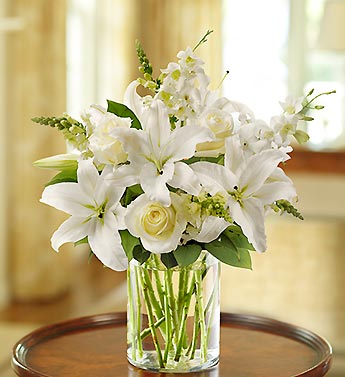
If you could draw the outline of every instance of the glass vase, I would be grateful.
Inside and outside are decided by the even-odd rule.
[[[216,364],[219,359],[219,343],[220,321],[219,292],[220,262],[207,252],[202,252],[197,261],[186,267],[175,267],[168,269],[162,263],[159,256],[152,254],[148,260],[141,265],[135,260],[131,261],[128,270],[128,299],[127,322],[127,356],[130,363],[139,368],[162,372],[189,372],[203,370]]]

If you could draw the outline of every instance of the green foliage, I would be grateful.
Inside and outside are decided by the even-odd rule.
[[[239,226],[235,225],[232,225],[227,228],[223,233],[223,235],[229,239],[236,247],[236,248],[240,248],[248,250],[255,251],[255,250],[252,244],[248,241],[247,237],[243,234],[242,230]]]
[[[77,182],[77,167],[74,167],[76,168],[61,171],[56,175],[47,183],[46,183],[45,187],[55,184],[61,183],[64,182]]]
[[[132,120],[131,127],[137,129],[142,129],[141,125],[138,119],[132,110],[131,110],[126,106],[123,104],[119,103],[109,100],[107,100],[108,106],[107,111],[116,115],[122,118],[129,118]]]
[[[169,269],[177,266],[178,264],[178,263],[174,255],[174,252],[169,252],[171,253],[167,253],[161,254],[161,260],[164,265]]]
[[[126,207],[128,205],[136,198],[144,192],[139,184],[137,184],[127,188],[124,195],[121,200],[121,204]]]
[[[128,230],[120,230],[119,232],[121,239],[121,243],[129,261],[133,259],[133,251],[136,246],[141,246],[140,240],[138,238],[131,235]]]
[[[136,245],[133,249],[133,258],[139,262],[141,264],[142,264],[150,257],[151,253],[143,248],[141,245]]]
[[[224,263],[232,266],[237,267],[248,269],[252,268],[251,258],[249,252],[246,248],[237,247],[234,242],[223,233],[219,238],[211,242],[204,245],[204,248],[220,261]],[[238,237],[237,235],[234,237]]]
[[[202,247],[198,244],[194,243],[192,244],[188,244],[181,246],[177,247],[175,251],[173,251],[173,254],[180,267],[185,267],[195,262],[198,258],[202,250]]]

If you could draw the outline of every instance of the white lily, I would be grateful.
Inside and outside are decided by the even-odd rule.
[[[170,192],[167,185],[183,190],[192,195],[198,195],[201,189],[200,183],[192,169],[182,161],[193,156],[198,143],[211,140],[211,132],[205,128],[196,126],[187,126],[171,130],[168,113],[164,105],[160,100],[155,100],[150,107],[144,111],[140,120],[144,130],[128,129],[114,129],[112,134],[122,141],[124,149],[128,156],[129,164],[114,169],[113,180],[120,186],[139,183],[150,200],[157,201],[166,206],[171,204]]]
[[[285,156],[280,150],[266,150],[250,157],[247,159],[243,159],[243,154],[240,156],[236,156],[236,150],[231,149],[231,140],[228,139],[226,143],[226,152],[225,165],[216,165],[205,162],[198,162],[191,165],[192,169],[197,173],[202,184],[208,192],[212,195],[219,193],[226,198],[230,216],[237,224],[241,226],[243,232],[258,252],[262,252],[266,250],[266,240],[264,224],[265,207],[280,199],[290,199],[296,195],[295,190],[290,180],[283,178],[281,169],[277,174],[277,167],[280,162],[284,160]],[[231,165],[231,159],[237,160],[237,163]],[[237,167],[235,172],[229,169],[232,167]],[[273,175],[275,179],[269,178]]]
[[[52,185],[45,188],[40,201],[67,213],[71,215],[58,229],[53,235],[51,240],[53,249],[58,251],[61,245],[68,242],[77,242],[87,236],[89,244],[93,252],[104,265],[115,270],[126,270],[128,261],[121,244],[121,240],[118,230],[125,228],[124,221],[124,213],[125,209],[118,203],[124,191],[124,188],[114,187],[109,181],[104,179],[105,172],[100,176],[91,159],[80,161],[77,173],[78,183],[69,182]]]

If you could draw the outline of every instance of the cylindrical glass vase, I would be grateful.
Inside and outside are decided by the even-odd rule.
[[[152,254],[147,261],[141,265],[135,260],[131,261],[128,270],[127,341],[128,343],[127,356],[130,363],[137,367],[144,369],[163,372],[190,372],[206,369],[216,364],[219,358],[220,309],[219,304],[219,288],[220,262],[207,252],[202,252],[196,262],[185,267],[175,267],[168,269],[162,263],[159,256]]]

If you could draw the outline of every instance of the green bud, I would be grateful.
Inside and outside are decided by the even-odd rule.
[[[33,163],[34,166],[42,168],[50,169],[54,169],[62,171],[64,170],[77,169],[78,164],[77,159],[78,161],[78,156],[73,154],[61,154],[63,155],[58,155],[38,160]]]
[[[307,142],[310,138],[308,134],[305,132],[301,130],[297,130],[293,135],[299,144],[303,144]]]
[[[150,81],[152,78],[150,74],[148,73],[144,73],[144,75],[143,75],[145,80]]]
[[[312,121],[315,119],[312,117],[308,116],[304,116],[303,115],[302,120],[307,121]]]

